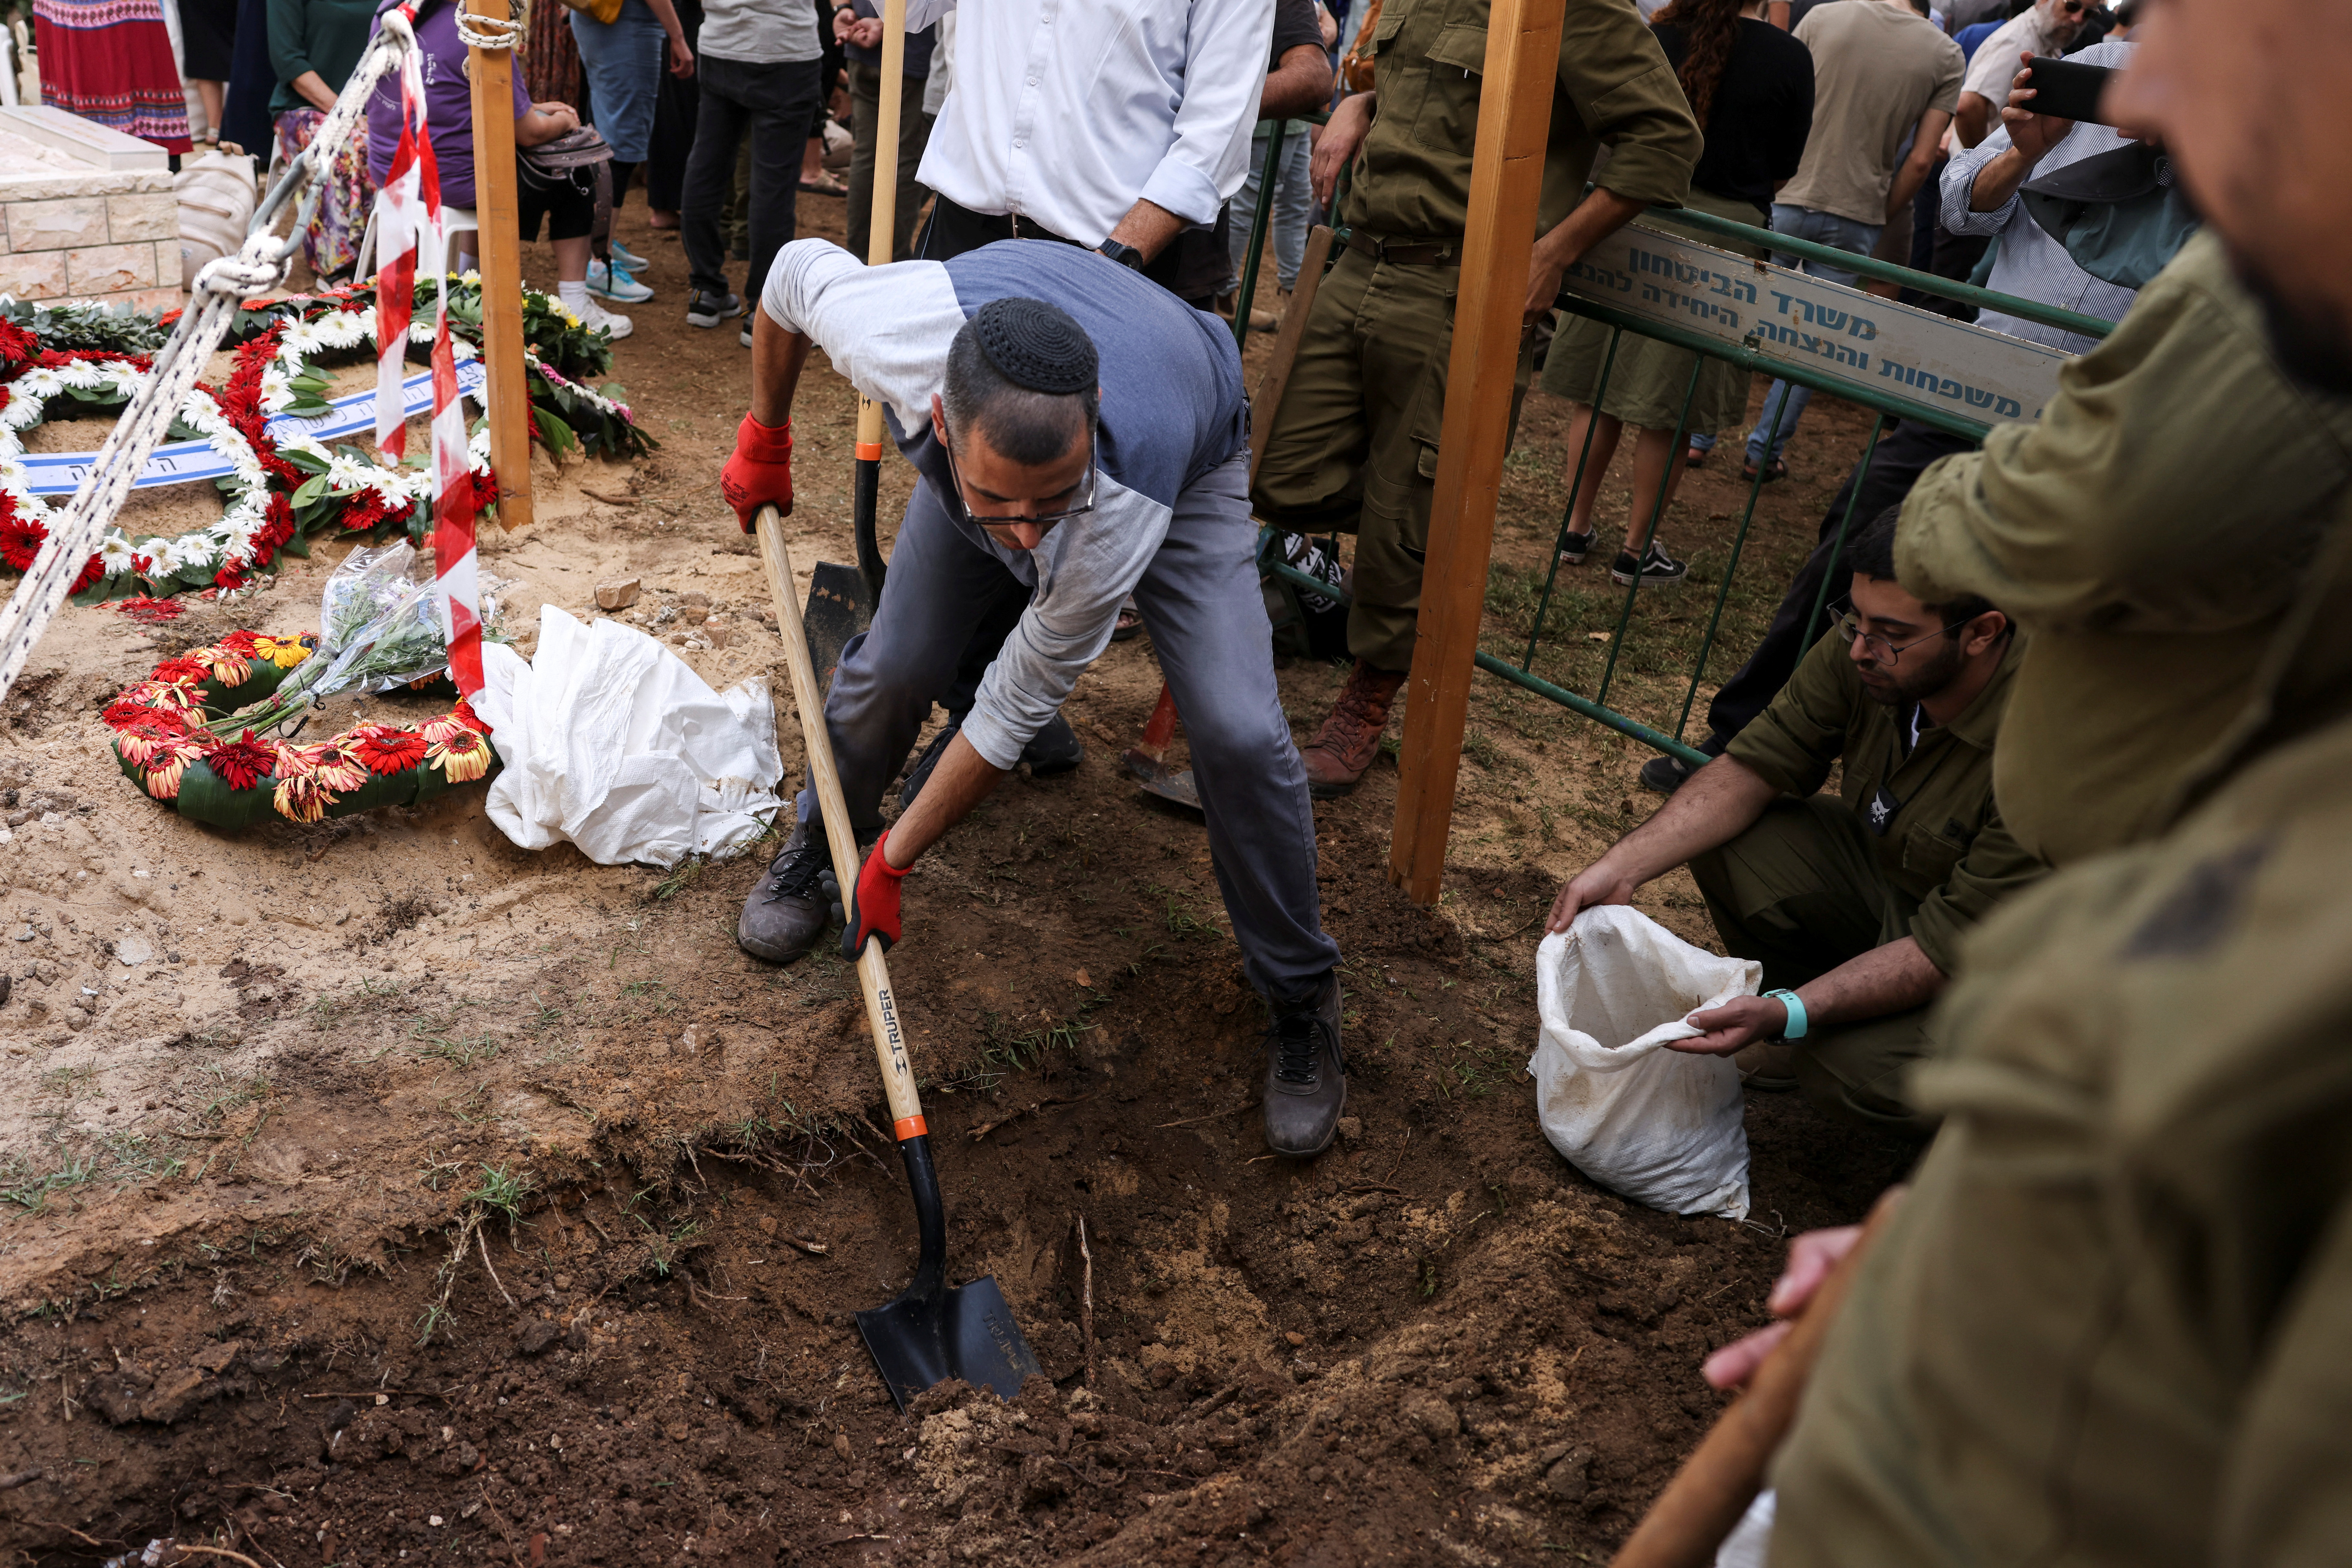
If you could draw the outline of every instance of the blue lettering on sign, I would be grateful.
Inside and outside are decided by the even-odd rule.
[[[1906,366],[1890,360],[1881,363],[1880,377],[1892,378],[1906,385],[1973,409],[1990,410],[1996,418],[2019,419],[2024,415],[2019,401],[1990,390],[1974,387],[1930,371]]]
[[[1685,289],[1703,289],[1717,296],[1753,305],[1758,298],[1755,285],[1748,279],[1685,262],[1633,246],[1629,247],[1630,265],[1636,273],[1653,273],[1670,279]]]

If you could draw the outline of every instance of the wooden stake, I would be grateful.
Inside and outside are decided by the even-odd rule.
[[[528,403],[523,349],[522,297],[512,103],[513,50],[469,47],[477,207],[483,307],[484,365],[488,380],[491,458],[499,486],[498,521],[508,531],[526,528],[533,521]],[[510,14],[507,0],[466,0],[467,15],[505,22]]]
[[[1561,30],[1563,0],[1495,0],[1489,22],[1473,175],[1414,655],[1411,670],[1389,875],[1416,903],[1433,904],[1439,896],[1491,550],[1493,521],[1508,437],[1509,416]]]

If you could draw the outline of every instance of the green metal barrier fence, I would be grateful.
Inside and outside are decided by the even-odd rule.
[[[1594,425],[1589,421],[1524,654],[1515,663],[1482,650],[1475,656],[1477,668],[1696,767],[1710,759],[1683,740],[1710,660],[1765,480],[1763,466],[1751,482],[1671,734],[1608,706],[1642,585],[1638,576],[1625,590],[1597,688],[1589,698],[1534,673],[1558,584],[1560,552],[1593,445]],[[1612,328],[1593,406],[1604,400],[1622,340],[1629,331],[1872,408],[1874,418],[1848,501],[1834,531],[1829,571],[1811,611],[1804,639],[1809,644],[1819,626],[1877,444],[1891,419],[1911,420],[1966,437],[1981,438],[1990,425],[1900,395],[1627,312],[1577,294],[1562,292],[1559,308]],[[1678,225],[1881,280],[2093,338],[2105,338],[2113,323],[1685,209],[1662,214]],[[1287,564],[1274,552],[1280,531],[1268,527],[1260,536],[1260,562],[1265,575],[1330,598],[1345,598],[1336,586]],[[1639,560],[1654,536],[1665,509],[1666,488],[1645,520],[1630,520],[1625,550]],[[1701,366],[1695,363],[1673,438],[1670,461],[1680,461]],[[1780,407],[1766,410],[1766,428],[1777,428]]]

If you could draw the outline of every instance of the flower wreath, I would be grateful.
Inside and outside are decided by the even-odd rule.
[[[272,503],[270,472],[254,441],[210,390],[193,390],[175,415],[172,433],[176,439],[203,439],[233,468],[221,484],[228,503],[218,522],[176,538],[133,542],[119,526],[109,531],[73,586],[79,595],[110,576],[182,586],[214,583],[232,565],[274,555],[285,521]],[[118,413],[152,374],[148,358],[100,351],[42,351],[30,331],[0,321],[0,559],[19,571],[27,569],[47,537],[51,505],[30,490],[22,435],[42,422],[60,397],[93,413]]]
[[[307,539],[327,532],[362,532],[375,539],[397,526],[421,542],[429,526],[430,468],[423,453],[401,468],[379,466],[367,447],[330,447],[308,437],[279,444],[268,433],[271,416],[324,413],[327,384],[311,361],[335,354],[373,357],[376,345],[373,292],[346,289],[269,301],[241,313],[236,331],[243,339],[226,388],[193,390],[173,419],[173,439],[205,441],[234,470],[217,482],[227,503],[219,521],[173,538],[131,539],[120,526],[110,527],[72,586],[78,603],[168,596],[188,590],[238,590],[284,552],[308,556]],[[28,489],[21,434],[42,422],[55,398],[68,395],[92,412],[119,411],[152,374],[148,358],[97,350],[43,352],[34,332],[0,318],[0,563],[26,571],[48,535],[51,505]],[[609,343],[550,295],[524,289],[531,439],[553,450],[635,457],[658,445],[637,426],[616,385],[595,392],[573,378],[609,365]],[[469,440],[478,516],[496,507],[497,489],[485,423]],[[480,291],[478,274],[450,279],[452,315],[478,331]],[[432,325],[422,314],[411,326],[411,342],[429,348]],[[461,339],[454,345],[460,360],[478,356],[477,345]],[[418,280],[428,300],[436,279]]]
[[[356,725],[322,742],[303,745],[263,736],[232,714],[271,697],[289,673],[314,656],[319,643],[314,636],[272,637],[239,629],[211,647],[194,649],[159,664],[147,680],[125,689],[102,711],[121,769],[152,798],[173,805],[183,817],[225,828],[245,827],[271,815],[306,824],[383,806],[421,805],[457,784],[487,778],[498,765],[485,727],[462,697],[448,713],[413,727],[371,721]]]

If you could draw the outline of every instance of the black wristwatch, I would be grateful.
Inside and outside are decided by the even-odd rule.
[[[1145,265],[1145,258],[1137,247],[1114,239],[1107,239],[1097,247],[1099,252],[1114,261],[1139,272]]]

